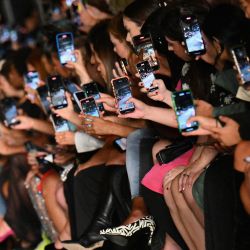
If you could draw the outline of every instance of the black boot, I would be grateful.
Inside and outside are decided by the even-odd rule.
[[[107,240],[105,236],[100,235],[100,230],[106,229],[112,225],[112,218],[115,208],[115,201],[114,196],[112,190],[112,185],[111,184],[115,175],[116,169],[112,169],[111,172],[112,171],[109,181],[108,185],[107,190],[104,195],[102,201],[100,201],[101,207],[95,220],[94,220],[89,228],[85,234],[81,236],[81,238],[77,241],[63,241],[62,243],[64,248],[68,249],[69,250],[76,250],[95,249],[103,246],[105,240]]]

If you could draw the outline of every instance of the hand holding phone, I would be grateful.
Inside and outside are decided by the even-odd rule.
[[[99,111],[95,101],[94,97],[88,97],[90,98],[86,98],[82,100],[81,101],[81,107],[82,111],[84,114],[96,117],[100,117]]]
[[[206,50],[204,42],[202,36],[200,26],[197,19],[194,15],[185,15],[181,17],[180,25],[183,33],[183,36],[187,51],[188,54],[192,56],[202,55],[206,53]]]
[[[250,84],[250,60],[245,47],[244,45],[238,45],[233,48],[232,48],[231,52],[234,60],[235,65],[240,76],[242,84],[246,87],[248,87]]]
[[[56,39],[58,52],[59,58],[61,64],[64,65],[69,61],[76,62],[76,58],[74,54],[74,42],[73,35],[71,32],[67,32],[65,33],[60,33],[56,35]]]
[[[52,104],[54,109],[60,109],[64,108],[68,106],[67,98],[66,97],[66,93],[63,82],[61,76],[57,75],[53,76],[49,76],[47,79],[47,82]]]
[[[113,79],[111,82],[113,87],[113,91],[117,102],[118,104],[119,112],[122,114],[130,113],[134,111],[135,109],[135,107],[133,103],[128,101],[132,96],[131,88],[130,87],[130,83],[128,77],[120,77],[122,78]]]
[[[172,98],[173,104],[177,119],[179,130],[181,132],[188,132],[193,131],[198,129],[198,124],[197,122],[193,122],[190,124],[187,123],[190,118],[194,116],[195,116],[195,108],[194,106],[192,94],[190,90],[186,90],[184,91],[173,92],[172,94]]]
[[[154,80],[155,80],[155,76],[154,75],[153,70],[150,66],[149,62],[148,61],[144,61],[139,63],[136,65],[137,70],[140,75],[141,80],[143,83],[145,88],[150,92],[152,92],[158,89],[158,87],[153,87],[151,86]]]

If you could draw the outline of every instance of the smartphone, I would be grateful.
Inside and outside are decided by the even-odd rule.
[[[73,97],[78,106],[81,111],[82,108],[81,101],[86,98],[86,93],[83,91],[77,91],[79,92],[75,92],[73,95]]]
[[[48,92],[48,88],[45,84],[44,86],[41,86],[36,89],[37,92],[41,102],[43,109],[46,114],[50,114],[51,112],[50,106],[50,102],[48,100],[48,96],[49,96]]]
[[[128,75],[128,72],[126,67],[128,66],[128,63],[126,59],[125,58],[121,58],[123,59],[120,59],[119,64],[122,70],[125,75]]]
[[[65,33],[60,33],[56,35],[56,39],[57,47],[59,58],[61,64],[64,65],[69,61],[76,62],[76,58],[74,54],[74,42],[73,35],[71,32],[67,32]]]
[[[63,132],[70,131],[70,129],[68,121],[54,114],[51,115],[51,120],[54,128],[56,132]]]
[[[9,127],[19,124],[20,124],[20,120],[19,122],[16,117],[18,116],[17,108],[16,105],[16,101],[12,98],[6,98],[2,100],[1,99],[0,107],[1,105],[1,110],[2,112],[5,125]]]
[[[96,117],[100,117],[99,112],[99,110],[96,104],[94,97],[90,97],[86,98],[82,100],[81,101],[81,109],[83,112],[84,113],[88,115]]]
[[[135,109],[135,107],[133,103],[128,101],[132,96],[129,79],[128,77],[120,77],[122,78],[113,79],[111,82],[113,87],[113,91],[118,104],[118,107],[121,114],[124,114],[133,112]]]
[[[91,82],[93,83],[90,83],[83,85],[83,88],[82,86],[84,93],[85,91],[86,97],[94,97],[95,100],[97,100],[101,98],[98,88],[97,84],[95,82]],[[97,104],[97,105],[100,112],[105,111],[104,107],[102,103],[101,103]]]
[[[192,56],[202,55],[206,53],[206,50],[204,42],[202,36],[200,26],[197,19],[194,15],[186,15],[181,17],[180,25],[182,30],[184,40],[188,54]]]
[[[192,94],[190,90],[184,90],[186,91],[182,91],[174,92],[172,95],[172,100],[177,119],[179,130],[181,132],[188,132],[192,131],[197,130],[199,126],[197,122],[194,122],[190,124],[187,124],[187,122],[191,117],[195,116],[195,108],[194,106]]]
[[[158,89],[158,87],[152,87],[151,85],[155,79],[154,72],[153,74],[153,70],[150,66],[149,62],[148,61],[144,61],[139,63],[136,65],[137,70],[140,75],[141,80],[143,83],[145,88],[150,90],[148,91],[151,92],[152,92]]]
[[[149,61],[150,67],[155,71],[159,69],[159,65],[153,45],[152,39],[150,34],[144,34],[136,36],[131,40],[133,40],[134,48],[137,54],[139,55],[141,51],[142,49],[143,51],[143,60],[148,61]]]
[[[73,95],[74,93],[79,91],[80,89],[80,87],[77,87],[79,86],[68,79],[64,79],[63,82],[64,80],[64,85],[67,91]]]
[[[238,72],[245,87],[250,85],[250,62],[249,57],[247,54],[247,53],[246,49],[244,45],[239,45],[232,48],[231,52]]]
[[[118,139],[114,140],[114,145],[119,151],[124,152],[126,151],[127,145],[127,139],[125,138],[116,138]]]
[[[25,83],[31,88],[35,90],[36,89],[38,88],[39,80],[40,82],[39,77],[39,75],[37,71],[30,71],[28,72],[24,75],[24,77]]]
[[[51,102],[54,108],[56,109],[60,109],[64,108],[68,106],[64,84],[61,76],[57,75],[53,76],[49,76],[47,79],[47,83],[51,99]]]

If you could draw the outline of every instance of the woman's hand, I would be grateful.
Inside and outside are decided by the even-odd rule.
[[[174,179],[182,172],[184,171],[186,167],[184,166],[179,166],[171,170],[166,174],[164,178],[163,185],[164,190],[169,190],[171,188],[171,184]]]
[[[163,80],[158,79],[160,80],[154,80],[151,86],[153,88],[159,88],[151,92],[148,92],[148,97],[156,101],[160,101],[165,103],[172,107],[172,100],[171,96],[172,92],[167,89],[163,81]]]
[[[56,142],[60,145],[75,145],[75,133],[70,131],[66,131],[68,132],[57,132],[55,136]]]
[[[111,96],[106,94],[100,93],[101,98],[100,98],[97,100],[96,101],[97,104],[102,103],[103,103],[104,107],[105,110],[110,112],[114,112],[116,113],[117,111],[116,102],[115,98]]]
[[[20,122],[19,124],[13,125],[10,127],[17,130],[29,130],[33,129],[34,126],[33,125],[34,121],[33,118],[23,115],[20,115],[16,117],[16,120]]]
[[[85,115],[81,115],[81,116],[83,119],[82,123],[84,131],[89,134],[94,135],[100,135],[98,136],[104,135],[108,135],[112,134],[112,127],[114,124],[113,122],[106,120],[104,119],[106,118],[100,118],[87,115],[83,114]]]
[[[76,50],[73,52],[76,58],[76,62],[72,62],[70,61],[64,66],[69,69],[74,70],[81,80],[82,83],[88,83],[92,81],[92,80],[89,75],[85,66],[85,64],[80,50]]]
[[[122,69],[119,63],[117,61],[115,64],[115,69],[112,70],[114,78],[118,78],[122,77],[127,76],[123,70]]]
[[[198,122],[199,124],[199,128],[196,130],[189,132],[183,132],[182,135],[185,136],[196,136],[209,135],[213,134],[212,129],[215,128],[217,127],[215,126],[220,126],[219,122],[216,119],[208,117],[202,116],[194,116],[189,119],[188,122],[190,124],[194,122]]]
[[[143,119],[144,119],[146,115],[147,112],[150,112],[150,106],[147,105],[141,101],[138,100],[134,98],[131,98],[127,101],[133,103],[135,107],[135,110],[133,112],[125,114],[119,114],[119,117],[124,118]]]
[[[67,120],[70,120],[72,114],[76,114],[75,113],[73,105],[73,102],[72,102],[70,93],[66,92],[66,96],[67,102],[68,103],[67,107],[66,107],[62,109],[54,109],[52,105],[51,108],[52,112],[56,114],[56,115],[61,117]]]

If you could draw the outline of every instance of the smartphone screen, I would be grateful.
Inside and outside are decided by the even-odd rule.
[[[180,23],[183,34],[185,45],[186,43],[186,48],[189,55],[201,55],[205,53],[206,51],[204,42],[202,36],[200,28],[200,26],[196,17],[192,15],[187,15],[189,16],[183,16]]]
[[[154,91],[158,89],[158,87],[152,87],[151,85],[155,79],[154,72],[153,74],[153,70],[150,66],[149,62],[148,61],[145,61],[141,62],[136,65],[138,72],[140,75],[141,80],[143,83],[145,88],[150,90],[148,91],[150,92]]]
[[[76,59],[74,53],[73,55],[74,49],[74,45],[73,34],[70,32],[66,32],[68,33],[63,33],[57,34],[56,38],[57,46],[58,51],[59,59],[62,65],[65,65],[68,61],[76,62]]]
[[[180,132],[189,132],[198,129],[198,124],[197,122],[193,122],[192,124],[187,125],[187,121],[192,117],[195,116],[195,108],[193,103],[193,99],[191,91],[187,90],[185,91],[174,92],[172,95],[172,98],[176,115],[179,128]]]
[[[113,79],[112,82],[114,94],[118,103],[119,110],[121,114],[124,114],[132,112],[135,110],[135,107],[133,103],[128,101],[132,96],[130,85],[128,77],[120,77],[122,78]]]
[[[16,102],[11,98],[6,98],[1,101],[1,108],[3,113],[5,125],[10,127],[11,126],[16,125],[20,123],[16,118],[18,114],[17,111]]]
[[[77,91],[79,92],[75,92],[73,95],[74,99],[78,106],[81,111],[82,108],[81,101],[86,98],[86,95],[84,91]]]
[[[146,34],[144,35],[140,35],[133,37],[133,42],[135,50],[138,55],[140,54],[141,50],[143,50],[143,60],[148,61],[149,61],[150,66],[153,70],[154,71],[159,69],[159,66],[158,61],[156,57],[155,51],[153,45],[152,39],[150,34]]]
[[[96,117],[99,117],[99,111],[95,101],[94,97],[89,97],[91,98],[86,98],[81,101],[81,104],[82,110],[85,114]]]
[[[98,88],[97,84],[93,82],[88,84],[83,85],[83,89],[86,95],[86,97],[94,97],[95,100],[97,100],[101,98]],[[105,110],[103,105],[104,104],[100,103],[98,104],[97,105],[100,112],[101,112]]]
[[[51,102],[54,108],[57,109],[61,109],[67,107],[68,103],[67,102],[66,96],[66,92],[64,88],[63,80],[62,80],[61,76],[57,75],[58,76],[49,76],[47,80],[49,92],[50,92],[51,100]]]
[[[240,45],[236,47],[231,50],[234,60],[235,64],[240,75],[242,82],[247,85],[250,85],[250,62],[249,58],[247,54],[246,47],[245,49],[244,45]]]
[[[41,102],[43,108],[46,114],[50,114],[51,110],[50,109],[50,102],[48,100],[48,88],[45,84],[44,86],[41,86],[36,89],[37,92]]]
[[[25,83],[31,88],[35,90],[36,89],[38,88],[39,80],[40,82],[39,77],[39,75],[37,71],[30,71],[28,72],[24,75],[24,77]]]
[[[61,117],[57,116],[54,114],[52,114],[51,118],[54,128],[56,132],[65,132],[70,130],[69,126],[68,121],[64,119]]]

